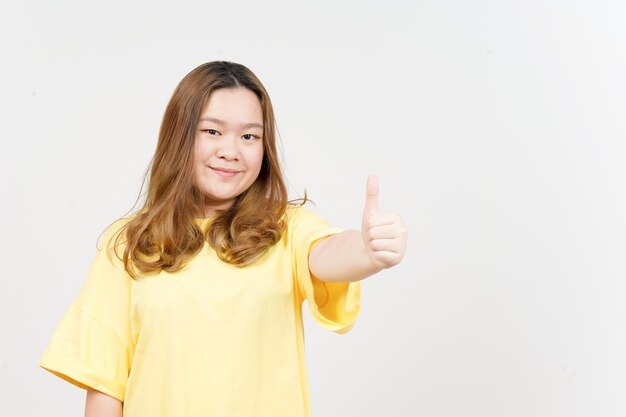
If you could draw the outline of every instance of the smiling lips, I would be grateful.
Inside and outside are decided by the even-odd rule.
[[[213,171],[222,177],[227,178],[229,178],[234,176],[240,171],[231,170],[233,169],[222,168],[218,168],[210,167]]]

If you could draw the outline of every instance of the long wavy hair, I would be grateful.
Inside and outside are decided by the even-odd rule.
[[[222,261],[238,266],[245,266],[260,258],[270,247],[280,240],[286,229],[287,192],[276,149],[275,124],[273,109],[268,93],[256,75],[243,65],[225,61],[214,61],[200,65],[184,77],[177,86],[165,110],[159,133],[157,147],[151,162],[147,194],[144,205],[122,225],[115,240],[116,254],[124,263],[127,272],[135,279],[141,274],[164,270],[170,272],[178,271],[208,242]],[[263,117],[263,159],[259,175],[253,184],[235,199],[231,207],[216,214],[205,232],[196,222],[199,213],[203,213],[205,197],[196,184],[194,172],[194,143],[201,113],[212,92],[218,89],[242,87],[254,92],[261,105]],[[123,259],[117,253],[119,238],[125,234],[126,238]]]

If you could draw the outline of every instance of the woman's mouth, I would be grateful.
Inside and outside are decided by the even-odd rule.
[[[222,169],[218,168],[210,167],[215,173],[224,178],[229,178],[234,176],[239,172],[234,170],[226,169]]]

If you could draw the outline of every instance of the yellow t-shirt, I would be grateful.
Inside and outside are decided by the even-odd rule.
[[[107,257],[108,240],[128,218],[121,219],[107,229],[79,295],[60,321],[39,363],[41,367],[83,389],[90,387],[123,401],[125,417],[310,417],[301,304],[306,300],[314,320],[325,328],[338,333],[345,333],[352,328],[359,313],[361,301],[360,283],[328,283],[311,276],[308,266],[308,255],[313,244],[320,239],[342,230],[330,226],[314,212],[299,206],[288,206],[288,231],[264,256],[251,265],[241,268],[222,262],[208,244],[182,270],[175,273],[162,272],[132,279],[111,249]],[[205,231],[211,219],[195,219]]]

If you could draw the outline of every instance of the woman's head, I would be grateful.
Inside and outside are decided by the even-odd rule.
[[[134,271],[129,266],[130,260],[141,273],[159,270],[176,271],[208,241],[222,260],[240,266],[253,262],[281,238],[286,226],[284,215],[287,204],[287,194],[276,149],[274,113],[268,93],[255,75],[243,65],[224,61],[215,61],[198,66],[179,82],[166,108],[160,129],[156,151],[151,163],[147,195],[143,208],[126,226],[127,246],[124,255],[125,268],[135,277]],[[212,216],[209,229],[202,230],[196,220]]]
[[[161,200],[176,202],[186,199],[180,194],[188,194],[197,212],[198,217],[214,216],[216,209],[230,208],[238,196],[242,199],[248,190],[254,194],[272,199],[281,198],[281,190],[284,186],[276,149],[274,113],[269,95],[257,77],[244,65],[223,61],[214,61],[199,66],[184,77],[177,86],[165,111],[151,171],[151,183],[163,183],[172,185],[153,190],[155,206]],[[221,176],[211,168],[230,168],[241,171],[232,177]],[[250,155],[252,149],[262,150],[260,167],[256,160],[257,155]],[[246,133],[259,137],[250,142]],[[238,134],[239,143],[234,143],[233,139]],[[244,128],[240,123],[254,124]]]

